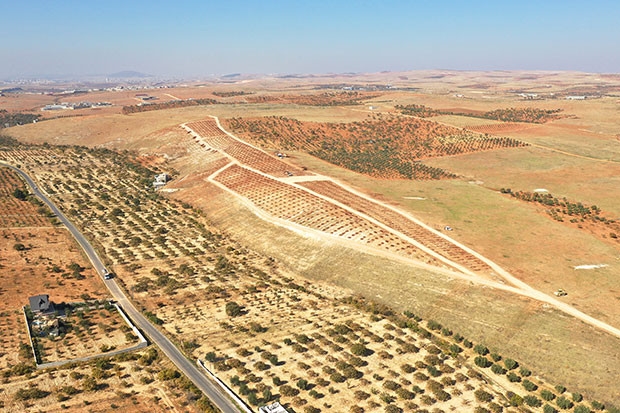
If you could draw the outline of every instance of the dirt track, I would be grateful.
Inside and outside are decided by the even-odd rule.
[[[274,177],[239,161],[234,157],[223,153],[232,161],[210,175],[207,180],[238,198],[255,214],[266,221],[304,235],[327,240],[370,253],[398,261],[477,284],[506,291],[533,299],[551,306],[601,330],[620,338],[620,330],[584,313],[569,305],[532,287],[515,277],[495,263],[468,247],[433,229],[414,217],[333,180],[329,177],[316,175],[300,177]],[[246,168],[251,171],[295,188],[304,190],[339,208],[343,209],[365,221],[369,221],[415,246],[449,267],[445,268],[427,263],[418,259],[360,243],[312,228],[269,214],[250,200],[217,180],[217,176],[233,164]],[[310,180],[315,181],[330,181],[344,188],[352,194],[400,214],[403,219],[407,219],[488,265],[501,280],[496,281],[468,269],[433,250],[418,240],[414,239],[355,209],[322,195],[310,191],[297,183]],[[217,117],[211,115],[222,132],[239,143],[247,144],[222,127]],[[204,139],[197,132],[191,129],[191,125],[183,125],[197,139]],[[253,146],[251,150],[259,150]]]

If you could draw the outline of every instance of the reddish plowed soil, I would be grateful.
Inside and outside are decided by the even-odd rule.
[[[524,130],[532,127],[532,125],[525,124],[519,123],[510,123],[501,123],[472,126],[467,127],[467,129],[480,133],[495,134],[507,133],[512,132]]]
[[[34,227],[51,226],[50,222],[44,215],[44,211],[39,211],[37,206],[26,200],[20,200],[13,195],[13,190],[20,189],[23,191],[27,191],[24,183],[14,171],[0,166],[0,228],[21,227]]]

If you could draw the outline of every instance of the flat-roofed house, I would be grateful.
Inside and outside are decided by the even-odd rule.
[[[288,413],[288,411],[282,406],[277,402],[264,406],[260,407],[259,409],[259,413]]]

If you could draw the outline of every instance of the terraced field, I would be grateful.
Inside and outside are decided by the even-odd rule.
[[[230,190],[247,199],[259,208],[272,216],[335,236],[420,259],[428,263],[435,262],[431,257],[427,256],[412,245],[386,230],[340,207],[311,194],[301,189],[254,172],[237,165],[232,165],[217,175],[214,180]]]
[[[245,143],[231,137],[219,129],[215,120],[210,119],[203,121],[188,123],[186,127],[194,131],[202,138],[201,143],[205,148],[212,148],[222,152],[241,163],[260,172],[274,176],[305,175],[307,173],[300,169],[286,163],[275,157],[269,155],[264,152]]]
[[[359,196],[331,181],[310,181],[301,183],[305,187],[322,195],[329,197],[371,217],[408,236],[415,239],[443,256],[476,272],[491,273],[491,269],[486,263],[454,244],[400,213],[387,207],[363,197]]]

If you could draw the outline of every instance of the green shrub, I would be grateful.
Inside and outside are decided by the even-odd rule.
[[[341,374],[337,372],[335,372],[330,375],[330,380],[337,383],[341,383],[346,381],[346,377]]]
[[[179,372],[177,370],[168,368],[170,369],[165,369],[159,372],[157,376],[159,380],[165,381],[175,379],[180,377],[181,376]]]
[[[398,389],[397,388],[396,393],[400,399],[406,400],[410,400],[415,398],[415,395],[416,393],[409,391],[402,387]]]
[[[383,383],[383,387],[389,390],[394,391],[402,387],[401,386],[401,385],[391,380],[387,380]]]
[[[494,402],[492,402],[488,404],[488,406],[489,410],[494,413],[502,413],[503,411],[503,407],[500,405]]]
[[[506,372],[507,371],[498,364],[493,364],[491,367],[491,371],[496,374],[501,375],[505,374]]]
[[[440,401],[446,401],[451,399],[451,398],[450,394],[443,390],[441,390],[434,393],[435,397]]]
[[[518,363],[514,360],[509,358],[505,359],[504,360],[504,364],[507,370],[512,370],[518,367]]]
[[[474,351],[479,354],[483,356],[488,354],[489,352],[488,348],[485,346],[481,344],[477,344],[474,348]]]
[[[294,388],[289,385],[283,385],[279,387],[279,393],[283,396],[287,397],[291,397],[295,396],[299,394],[299,390]]]
[[[352,354],[357,355],[355,356],[365,357],[369,356],[373,354],[373,351],[369,349],[364,345],[360,343],[356,343],[352,345],[350,349]]]
[[[388,404],[385,408],[384,412],[385,411],[387,413],[401,413],[404,411],[399,407],[397,406],[392,404]]]
[[[408,373],[409,374],[414,372],[416,368],[411,365],[406,363],[402,365],[401,364],[401,369],[404,373]]]
[[[543,413],[557,413],[557,410],[551,406],[547,404],[546,403],[543,407]]]
[[[482,402],[489,402],[493,400],[494,396],[491,394],[487,392],[482,389],[479,389],[474,392],[477,401]]]
[[[370,396],[371,395],[361,390],[357,390],[354,392],[354,396],[356,400],[360,401],[368,399]]]
[[[542,390],[540,394],[543,400],[547,401],[551,401],[552,400],[556,397],[554,393],[550,391],[545,389],[546,390]]]
[[[556,401],[556,405],[560,408],[564,410],[567,410],[572,408],[573,406],[573,402],[563,396],[559,396]]]
[[[493,363],[486,358],[487,357],[481,356],[477,356],[474,360],[475,364],[480,367],[485,368],[490,367],[492,364]]]
[[[442,325],[439,323],[433,320],[428,320],[427,325],[427,327],[431,330],[437,331],[442,329]]]
[[[241,315],[244,308],[235,302],[231,301],[226,304],[225,309],[226,314],[230,317],[237,317]]]
[[[538,407],[542,406],[542,401],[535,396],[531,395],[528,395],[523,398],[523,399],[526,405],[533,407]]]
[[[525,379],[526,380],[523,380],[522,384],[525,389],[529,391],[533,391],[537,390],[538,386],[534,383],[529,380]]]
[[[520,376],[513,372],[509,372],[507,376],[508,380],[511,382],[521,382],[521,380],[522,380]]]
[[[46,397],[50,394],[50,392],[39,389],[36,387],[32,387],[30,388],[21,388],[16,392],[14,396],[16,400],[24,401],[28,400],[39,399]]]
[[[516,394],[512,394],[512,395],[509,400],[511,405],[517,407],[522,405],[523,403],[523,399],[520,395]]]
[[[461,347],[456,344],[451,344],[449,348],[450,353],[454,354],[455,355],[460,353],[463,351]]]

